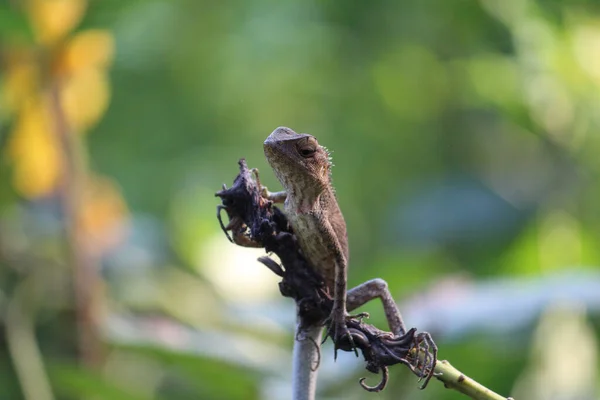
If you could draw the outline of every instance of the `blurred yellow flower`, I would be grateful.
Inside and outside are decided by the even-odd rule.
[[[73,73],[80,70],[88,68],[108,68],[112,62],[114,55],[114,41],[113,37],[109,31],[100,29],[90,29],[77,33],[65,46],[62,57],[62,67],[67,71]]]
[[[106,110],[110,97],[110,87],[106,70],[112,61],[114,54],[114,41],[112,35],[107,30],[93,29],[80,32],[67,42],[59,59],[57,74],[61,76],[61,105],[71,129],[79,133],[84,132],[95,124]]]
[[[88,2],[84,0],[29,0],[27,3],[27,8],[37,40],[41,43],[48,46],[56,44],[59,40],[63,38],[79,24],[84,14]]]
[[[93,175],[88,178],[82,191],[82,196],[80,200],[80,205],[78,222],[84,235],[85,241],[89,246],[89,251],[93,253],[102,253],[114,247],[122,241],[124,232],[123,223],[128,213],[127,207],[122,197],[119,187],[111,180],[107,178]]]
[[[32,100],[25,103],[21,109],[8,145],[8,155],[14,165],[14,173],[13,180],[15,188],[23,195],[30,198],[41,196],[50,192],[55,188],[60,177],[61,162],[59,149],[51,132],[52,126],[52,121],[46,104],[39,100]]]
[[[107,108],[110,95],[108,79],[107,75],[102,71],[95,69],[87,69],[71,76],[66,81],[61,90],[61,102],[62,108],[71,129],[76,132],[83,132],[96,123],[103,114]]]
[[[3,100],[7,111],[12,113],[18,109],[38,91],[40,72],[39,68],[33,61],[31,56],[28,52],[21,49],[13,49],[6,54],[4,73]]]
[[[38,42],[49,53],[49,58],[40,58],[37,48],[10,48],[5,57],[5,77],[2,98],[2,103],[10,113],[15,114],[15,123],[8,149],[8,156],[14,166],[14,186],[24,197],[33,198],[49,194],[55,189],[63,173],[62,156],[54,130],[58,128],[53,122],[64,118],[68,134],[85,132],[99,120],[107,108],[110,97],[110,88],[107,70],[114,56],[114,39],[108,30],[92,29],[79,32],[67,39],[67,35],[80,23],[87,4],[86,0],[28,0],[26,8]],[[47,91],[58,90],[60,106],[50,103],[56,98],[49,98]],[[58,112],[64,115],[54,115]]]

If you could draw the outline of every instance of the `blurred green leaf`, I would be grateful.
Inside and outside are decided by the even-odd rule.
[[[181,377],[184,381],[186,386],[190,387],[197,398],[243,400],[258,399],[260,376],[257,372],[249,370],[214,359],[210,359],[154,346],[143,346],[119,346],[125,350],[138,354],[159,362],[166,370]]]
[[[61,396],[77,397],[93,397],[105,400],[149,400],[154,397],[148,396],[140,395],[119,387],[109,381],[100,373],[87,370],[77,365],[61,364],[53,362],[49,364],[49,372],[52,383],[56,390]]]
[[[33,33],[27,17],[24,13],[17,9],[18,8],[4,2],[4,4],[0,4],[0,38],[4,38],[4,40],[10,39],[12,41],[16,39],[23,40],[27,42],[33,42]]]

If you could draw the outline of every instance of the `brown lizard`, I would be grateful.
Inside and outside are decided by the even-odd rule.
[[[272,132],[264,142],[265,155],[276,176],[285,190],[283,192],[271,193],[263,186],[263,196],[277,203],[284,202],[284,211],[298,240],[303,254],[311,266],[322,275],[329,291],[333,293],[334,304],[328,321],[327,335],[331,336],[335,344],[346,335],[352,342],[345,322],[349,317],[347,310],[352,311],[374,298],[379,297],[382,301],[385,313],[392,332],[401,337],[406,331],[396,305],[388,290],[386,282],[381,279],[373,279],[352,289],[347,293],[347,273],[349,253],[345,220],[338,205],[331,181],[331,162],[328,151],[320,145],[315,137],[305,133],[299,134],[287,127],[279,127]]]

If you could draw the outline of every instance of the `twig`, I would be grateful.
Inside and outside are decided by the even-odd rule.
[[[99,325],[97,313],[98,308],[98,290],[100,283],[96,262],[90,254],[85,243],[80,218],[82,206],[82,194],[87,173],[85,167],[84,153],[78,137],[71,130],[61,105],[59,82],[50,83],[49,96],[50,107],[54,122],[53,132],[59,149],[62,153],[63,169],[63,178],[59,193],[64,216],[65,239],[69,258],[73,269],[75,302],[78,333],[79,351],[82,363],[89,367],[97,367],[101,364],[103,356],[103,348],[98,329]]]
[[[446,388],[454,389],[476,400],[512,400],[514,399],[504,397],[496,393],[468,377],[455,368],[446,360],[437,361],[434,371],[436,378],[444,383]]]
[[[320,340],[322,331],[322,327],[314,327],[303,332],[300,323],[296,328],[296,335],[294,343],[293,356],[293,380],[292,385],[293,399],[298,400],[311,400],[315,398],[318,365],[320,362]]]

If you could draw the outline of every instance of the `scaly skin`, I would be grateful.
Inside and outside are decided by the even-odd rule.
[[[317,139],[308,134],[299,134],[286,127],[280,127],[271,133],[264,143],[265,155],[275,174],[285,190],[285,196],[280,193],[269,196],[273,199],[285,199],[284,211],[290,222],[304,255],[313,268],[322,275],[329,290],[333,295],[334,303],[328,323],[328,333],[336,343],[340,338],[348,334],[346,323],[346,279],[348,260],[348,245],[345,221],[336,200],[330,177],[331,163],[327,150],[318,144]]]

